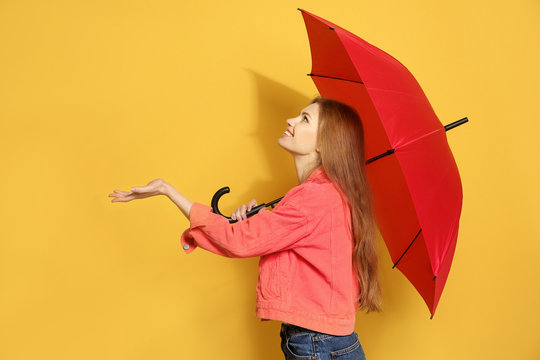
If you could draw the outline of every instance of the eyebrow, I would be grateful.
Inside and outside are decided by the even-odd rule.
[[[308,115],[311,119],[311,115],[308,113],[304,111],[303,112],[302,110],[301,115],[304,114]]]

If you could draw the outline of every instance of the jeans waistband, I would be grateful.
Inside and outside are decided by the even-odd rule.
[[[284,331],[286,335],[291,336],[298,333],[302,333],[321,334],[325,334],[320,332],[305,328],[292,324],[286,323],[282,323],[281,327]]]

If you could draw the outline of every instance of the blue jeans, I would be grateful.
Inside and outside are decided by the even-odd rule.
[[[280,332],[281,340],[281,348],[285,356],[286,360],[300,359],[311,360],[330,360],[334,359],[347,360],[366,360],[365,354],[356,332],[351,333],[350,335],[340,336],[323,333],[311,330],[287,323],[282,323]]]

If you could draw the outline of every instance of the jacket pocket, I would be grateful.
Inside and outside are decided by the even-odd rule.
[[[263,298],[275,298],[281,296],[280,275],[279,263],[280,253],[274,253],[261,257],[259,263],[259,279],[258,284],[259,290]]]

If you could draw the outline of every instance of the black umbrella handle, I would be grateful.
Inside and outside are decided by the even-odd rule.
[[[212,208],[213,212],[219,215],[226,217],[229,221],[229,223],[234,223],[238,221],[224,215],[219,211],[218,203],[220,198],[225,194],[230,192],[230,188],[226,186],[218,190],[213,196],[211,203]],[[246,217],[250,217],[258,213],[258,211],[264,207],[270,206],[273,208],[275,203],[279,202],[283,197],[275,200],[267,204],[263,203],[257,206],[246,212]]]

